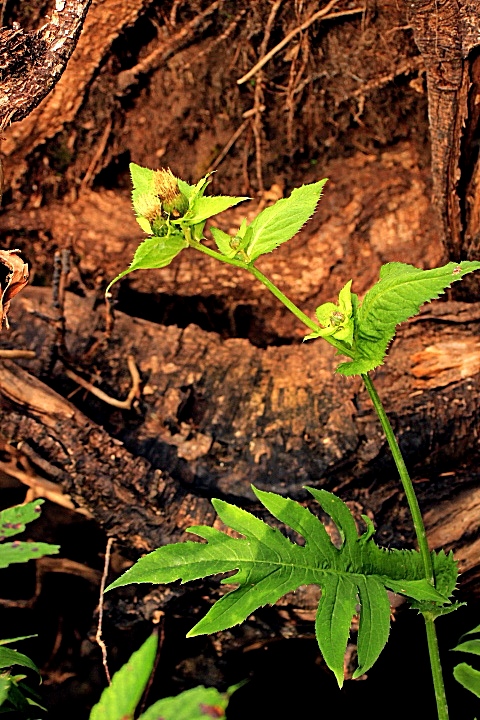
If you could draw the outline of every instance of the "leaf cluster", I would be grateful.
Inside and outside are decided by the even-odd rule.
[[[223,596],[187,635],[192,636],[220,631],[242,622],[259,607],[276,602],[279,598],[303,585],[314,584],[322,589],[315,623],[316,635],[321,653],[341,687],[344,676],[343,661],[353,616],[360,611],[360,620],[357,645],[359,665],[353,677],[361,676],[374,664],[387,640],[390,627],[390,608],[387,590],[405,595],[418,601],[429,601],[442,606],[449,603],[448,596],[456,586],[457,570],[453,557],[442,552],[432,554],[435,574],[445,579],[442,593],[426,580],[420,553],[409,550],[388,550],[377,546],[373,539],[374,529],[370,518],[363,517],[368,530],[359,536],[354,519],[345,503],[328,491],[306,488],[336,525],[342,538],[341,547],[335,546],[321,521],[306,508],[293,500],[253,488],[258,500],[278,520],[298,532],[305,541],[303,546],[290,541],[279,531],[242,509],[218,499],[212,501],[219,518],[244,538],[233,538],[211,527],[195,526],[188,530],[208,542],[202,543],[190,541],[164,546],[145,556],[106,589],[108,590],[133,583],[168,583],[178,580],[185,582],[220,573],[238,572],[221,581],[238,586]]]
[[[347,376],[367,373],[383,363],[388,347],[395,334],[397,325],[418,314],[423,304],[439,297],[452,283],[461,279],[468,273],[480,269],[480,261],[464,261],[459,263],[451,262],[442,267],[428,270],[419,269],[411,265],[398,262],[389,263],[381,267],[379,281],[366,293],[361,304],[356,294],[350,292],[351,280],[340,292],[338,306],[332,303],[326,303],[318,307],[316,311],[317,319],[322,326],[319,330],[309,334],[305,339],[323,337],[328,341],[333,341],[339,352],[352,359],[348,362],[342,362],[337,368],[337,372]]]
[[[202,244],[205,224],[207,219],[228,209],[249,198],[229,196],[204,196],[205,191],[210,181],[208,174],[193,186],[176,177],[168,170],[153,170],[130,163],[130,169],[133,187],[132,200],[137,221],[149,236],[139,246],[129,267],[118,275],[108,286],[107,293],[116,281],[135,270],[161,268],[168,265],[186,247],[193,246],[199,249],[206,249]],[[249,225],[245,218],[234,237],[215,227],[210,228],[219,252],[209,251],[221,259],[248,267],[260,256],[271,251],[294,236],[314,213],[325,183],[326,179],[294,189],[290,197],[280,200],[260,212]],[[164,201],[168,193],[168,202]]]
[[[0,714],[16,712],[22,717],[29,717],[32,707],[44,709],[38,702],[39,698],[37,694],[26,681],[27,676],[23,673],[14,673],[12,669],[16,666],[33,670],[40,678],[40,673],[36,665],[30,658],[14,649],[5,647],[5,645],[22,641],[35,636],[24,636],[15,638],[0,640]]]
[[[4,542],[6,538],[24,532],[26,524],[38,518],[44,501],[39,499],[28,503],[8,508],[0,512],[0,568],[5,568],[12,564],[26,562],[31,559],[37,559],[46,555],[59,553],[59,546],[40,542],[24,542],[16,540],[11,542]]]
[[[453,673],[456,680],[465,688],[480,698],[480,671],[474,668],[465,661],[455,666]],[[460,639],[460,643],[455,647],[451,649],[454,651],[468,653],[473,655],[480,656],[480,638],[463,640],[468,636],[473,635],[480,635],[480,624],[474,628],[466,633]]]

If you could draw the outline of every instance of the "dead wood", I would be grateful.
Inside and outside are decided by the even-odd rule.
[[[480,9],[476,0],[448,0],[440,4],[432,0],[416,0],[408,3],[415,40],[421,52],[427,74],[430,132],[432,151],[432,172],[434,197],[442,219],[446,245],[450,257],[477,259],[480,248],[480,209],[478,199],[479,171],[478,150],[475,139],[480,115],[477,99],[480,86],[480,64],[477,51],[480,46]]]
[[[9,123],[21,120],[31,113],[48,94],[58,81],[65,69],[67,63],[75,48],[91,0],[58,0],[50,18],[38,30],[31,32],[24,32],[18,24],[11,29],[6,27],[0,28],[0,80],[2,84],[0,94],[0,128],[4,129]]]
[[[380,540],[397,542],[395,537],[413,541],[408,513],[385,442],[367,396],[358,380],[334,377],[335,360],[329,347],[321,343],[274,347],[262,351],[243,339],[225,341],[192,325],[184,329],[159,326],[118,313],[109,343],[100,343],[103,313],[94,312],[88,301],[66,295],[67,346],[84,374],[109,394],[126,394],[130,383],[126,357],[135,354],[142,380],[142,397],[119,425],[109,405],[73,396],[113,433],[125,423],[115,438],[65,400],[16,365],[6,362],[0,373],[1,394],[10,401],[2,412],[2,435],[12,444],[34,437],[36,452],[65,473],[61,484],[74,500],[88,509],[109,532],[139,552],[179,537],[186,526],[214,520],[207,498],[218,495],[249,505],[254,501],[249,484],[305,500],[304,484],[338,490],[375,516]],[[408,464],[413,472],[433,535],[458,552],[462,572],[478,573],[474,522],[462,524],[454,508],[469,505],[473,519],[478,497],[474,439],[479,420],[480,370],[479,313],[476,305],[439,303],[403,329],[393,347],[387,365],[377,370],[376,384],[388,408]],[[37,353],[37,360],[27,364],[37,376],[45,376],[44,350],[53,337],[43,318],[48,312],[49,292],[27,287],[13,310],[15,340]],[[49,382],[66,394],[74,389],[60,362]],[[93,342],[96,351],[88,355]]]

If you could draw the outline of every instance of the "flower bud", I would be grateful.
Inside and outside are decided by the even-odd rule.
[[[186,196],[182,194],[179,188],[177,179],[173,174],[169,168],[155,171],[154,184],[154,189],[160,200],[165,213],[178,217],[185,214],[188,208],[188,200]]]

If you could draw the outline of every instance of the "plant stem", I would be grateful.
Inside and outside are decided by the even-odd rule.
[[[429,548],[424,524],[416,495],[400,449],[389,420],[371,379],[368,374],[363,374],[362,378],[373,404],[385,434],[397,468],[405,493],[415,528],[419,549],[422,559],[426,578],[434,585],[433,563]],[[448,720],[448,709],[445,691],[437,637],[433,616],[428,612],[423,613],[426,630],[429,655],[438,715],[438,720]]]
[[[422,559],[426,578],[434,585],[433,566],[425,529],[417,498],[407,469],[391,425],[377,392],[369,375],[365,374],[361,376],[371,399],[385,434],[397,468],[410,510],[417,538],[419,549]]]
[[[372,381],[368,374],[361,374],[362,378],[384,431],[397,468],[410,510],[417,538],[418,545],[422,560],[426,579],[434,585],[433,563],[429,548],[424,524],[420,509],[413,485],[393,430],[384,408]],[[303,323],[310,329],[315,331],[321,327],[304,313],[262,273],[254,266],[243,261],[229,258],[207,247],[192,239],[189,244],[202,252],[221,261],[246,270],[256,277],[263,285]],[[448,720],[448,710],[446,698],[434,618],[431,613],[423,612],[425,622],[429,654],[438,716],[438,720]],[[353,355],[345,345],[330,337],[323,338],[343,354],[353,358]]]

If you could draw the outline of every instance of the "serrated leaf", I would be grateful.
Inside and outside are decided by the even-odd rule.
[[[256,217],[249,227],[251,231],[250,240],[245,250],[250,262],[254,262],[258,257],[275,249],[281,244],[291,239],[313,215],[327,179],[322,180],[293,190],[289,198],[285,198],[278,201],[273,205],[266,208]]]
[[[456,680],[464,687],[478,697],[480,697],[480,672],[466,663],[461,663],[454,667],[453,673]]]
[[[217,718],[221,720],[225,718],[225,711],[234,688],[229,689],[226,693],[221,693],[214,688],[201,685],[185,691],[176,696],[164,698],[158,701],[139,717],[138,720],[175,720],[206,720],[206,718]]]
[[[466,274],[480,269],[480,261],[464,261],[459,263],[451,262],[440,268],[424,270],[402,263],[390,263],[382,267],[379,280],[367,293],[355,312],[354,357],[352,361],[343,363],[338,366],[337,371],[344,375],[365,374],[383,363],[387,348],[395,334],[397,325],[418,314],[421,306],[425,303],[437,298],[454,282],[459,280]]]
[[[340,549],[333,544],[322,523],[308,509],[289,499],[253,488],[256,496],[272,515],[305,538],[305,546],[293,543],[280,532],[244,510],[221,500],[211,501],[224,524],[241,534],[244,538],[233,538],[212,527],[198,526],[188,529],[208,542],[202,543],[189,541],[162,547],[142,558],[122,576],[109,586],[108,590],[133,583],[167,583],[179,580],[185,582],[220,573],[238,571],[221,582],[238,586],[214,604],[207,614],[187,635],[192,636],[220,631],[240,623],[261,606],[275,603],[279,598],[303,585],[314,584],[323,588],[316,623],[316,632],[321,652],[341,685],[343,678],[343,659],[351,621],[357,604],[361,605],[359,636],[360,670],[363,674],[376,660],[386,641],[390,620],[389,604],[385,599],[387,588],[415,598],[444,604],[447,600],[424,577],[423,561],[417,551],[384,550],[373,542],[371,525],[360,537],[348,507],[336,496],[325,491],[307,488],[322,508],[334,521],[342,537]],[[431,553],[435,571],[449,560],[445,555],[439,560],[437,554]],[[457,578],[457,573],[454,561],[450,557],[451,573]]]
[[[17,665],[31,669],[38,674],[41,673],[33,661],[25,655],[15,650],[4,647],[0,647],[0,668],[9,668]]]
[[[155,171],[138,165],[134,163],[130,163],[129,166],[133,188],[141,193],[150,193],[155,194],[155,184],[154,180],[155,176]]]
[[[184,248],[188,246],[186,241],[181,233],[163,237],[151,237],[147,238],[140,244],[135,253],[134,257],[130,266],[111,281],[107,288],[106,293],[108,293],[113,284],[128,274],[136,270],[143,269],[156,269],[168,266],[172,261]]]
[[[0,544],[0,568],[5,568],[12,564],[26,562],[33,559],[37,559],[48,555],[57,554],[59,551],[59,546],[45,543],[31,541],[27,542],[13,541],[15,542],[4,543]]]
[[[113,676],[111,684],[103,692],[99,701],[91,710],[89,720],[132,720],[137,706],[142,696],[152,671],[157,651],[158,640],[156,635],[151,635],[139,649],[131,655],[130,659]]]
[[[229,208],[234,206],[241,202],[250,199],[247,197],[213,196],[201,196],[196,199],[192,206],[181,221],[191,224],[196,224],[204,221],[213,216],[225,211]]]

